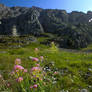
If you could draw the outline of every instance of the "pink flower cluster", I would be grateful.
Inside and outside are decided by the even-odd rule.
[[[21,64],[21,59],[17,58],[15,61],[15,63],[16,65]]]
[[[29,71],[26,69],[24,69],[25,74],[27,72]]]
[[[31,69],[31,73],[33,71],[38,71],[42,70],[38,67],[34,67]]]
[[[55,71],[54,74],[55,75],[57,75],[59,73]]]
[[[31,57],[32,61],[36,62],[32,64],[36,65],[35,66],[31,68],[30,73],[28,73],[28,70],[24,68],[24,67],[20,65],[21,63],[21,59],[17,58],[15,61],[15,63],[13,71],[12,70],[11,75],[15,76],[15,78],[17,82],[22,84],[23,83],[26,81],[28,81],[28,83],[30,79],[30,85],[29,83],[28,86],[32,91],[34,87],[35,88],[38,88],[39,82],[40,80],[42,83],[43,78],[43,74],[42,69],[40,65],[40,62],[38,61],[43,61],[44,57],[42,56],[38,57],[40,58],[32,57],[32,59]],[[38,51],[38,48],[36,48],[35,51]],[[25,87],[24,87],[25,89],[27,88]]]
[[[30,86],[30,89],[35,88],[39,87],[38,86],[37,84],[32,85],[34,86]]]
[[[34,57],[33,59],[32,57],[32,61],[34,61],[38,62],[39,60],[42,61],[44,60],[44,57],[42,56],[41,55],[39,59]]]
[[[23,69],[25,68],[20,65],[15,65],[14,68],[14,70],[25,70]]]
[[[15,80],[18,82],[22,82],[23,81],[23,77],[20,77]]]
[[[46,73],[45,69],[46,70],[45,66],[41,66],[44,65],[46,65],[44,64],[46,63],[42,64],[44,60],[44,57],[42,56],[38,57],[34,57],[30,56],[29,59],[31,59],[32,63],[33,62],[32,66],[33,66],[28,73],[28,70],[24,68],[24,67],[20,65],[21,63],[21,59],[17,58],[15,61],[15,64],[12,72],[11,73],[12,77],[13,75],[13,80],[15,77],[15,81],[17,81],[19,88],[20,86],[19,91],[23,92],[32,91],[32,92],[37,90],[37,92],[39,92],[43,90],[44,90],[45,86],[46,86],[47,89],[48,84],[51,83],[52,80],[49,79],[52,77],[51,75],[54,75],[56,78],[56,74],[58,74],[58,73],[56,70],[54,73],[49,69],[51,71],[47,71]],[[35,52],[36,56],[40,56],[38,54],[39,50],[38,48],[35,48]],[[10,85],[11,84],[7,84],[8,88]],[[55,78],[53,77],[54,82],[55,80]],[[2,77],[1,74],[0,77]],[[48,76],[49,74],[50,76]]]
[[[21,64],[21,59],[18,59],[18,57],[15,61],[15,63],[14,70],[12,73],[14,74],[15,72],[14,71],[15,71],[18,72],[20,70],[24,71],[22,72],[27,72],[27,69],[23,69],[25,68],[18,64]]]
[[[44,57],[42,56],[40,56],[40,60],[43,61],[44,59]]]
[[[37,58],[32,58],[32,60],[38,62],[40,60]]]
[[[41,66],[39,65],[41,64],[36,64],[37,67]]]

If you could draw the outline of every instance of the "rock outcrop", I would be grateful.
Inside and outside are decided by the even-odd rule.
[[[57,34],[59,36],[55,39],[57,39],[57,41],[61,47],[65,47],[78,48],[85,47],[90,43],[92,42],[92,12],[90,11],[89,11],[86,13],[74,11],[70,13],[68,13],[64,10],[52,9],[45,9],[39,8],[34,6],[30,8],[24,7],[7,7],[2,4],[0,4],[0,35],[9,35],[16,36],[31,35],[40,36],[40,34],[45,33]]]

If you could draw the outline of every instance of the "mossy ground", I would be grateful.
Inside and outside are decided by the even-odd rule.
[[[0,73],[4,75],[5,79],[9,78],[7,73],[11,71],[13,67],[14,61],[16,58],[20,58],[22,59],[22,63],[24,67],[30,68],[32,64],[32,62],[30,62],[29,56],[33,56],[34,57],[36,56],[34,50],[35,48],[39,48],[39,54],[40,56],[44,56],[45,58],[45,62],[48,63],[53,61],[54,63],[55,61],[55,67],[57,67],[60,71],[61,75],[60,79],[57,83],[57,85],[56,85],[50,89],[51,91],[52,92],[60,92],[60,90],[69,90],[69,92],[81,92],[78,90],[82,89],[86,89],[90,90],[90,89],[87,87],[92,86],[92,70],[91,72],[92,66],[92,53],[74,52],[68,52],[63,50],[51,51],[50,52],[50,47],[48,46],[46,46],[42,44],[40,44],[40,42],[48,38],[38,38],[38,42],[34,43],[34,42],[30,44],[27,46],[17,49],[0,49]],[[2,51],[4,51],[7,53],[2,53]],[[92,92],[92,91],[89,91],[91,92]]]

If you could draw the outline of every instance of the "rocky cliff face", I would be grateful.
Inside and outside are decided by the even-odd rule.
[[[59,38],[56,38],[59,43],[61,47],[72,47],[76,48],[85,47],[91,42],[92,42],[92,12],[90,11],[89,11],[86,13],[74,11],[70,13],[68,13],[64,10],[50,9],[42,9],[34,6],[30,8],[24,7],[7,7],[1,4],[0,5],[0,35],[10,35],[14,36],[29,35],[31,34],[32,35],[38,36],[43,33],[48,32],[48,33],[57,34]]]
[[[4,6],[5,5],[0,5],[1,6],[0,9],[0,34],[3,35],[13,35],[14,28],[16,30],[16,34],[21,35],[26,35],[30,34],[28,35],[32,34],[35,35],[39,35],[39,34],[44,32],[42,25],[40,23],[39,19],[38,19],[40,15],[40,9],[35,7],[30,8],[22,7],[13,7],[9,8]]]
[[[92,17],[92,12],[89,11],[87,14],[80,12],[76,12],[76,11],[69,13],[68,14],[65,10],[49,9],[43,9],[35,7],[30,8],[22,7],[7,7],[1,4],[0,5],[0,35],[13,35],[13,28],[15,25],[16,33],[19,35],[24,35],[28,34],[39,35],[39,34],[45,32],[43,31],[48,32],[55,33],[58,28],[62,28],[63,26],[64,25],[68,23],[76,24],[81,23],[89,23],[89,21]]]

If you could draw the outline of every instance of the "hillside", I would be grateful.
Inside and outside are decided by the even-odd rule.
[[[50,41],[54,41],[60,46],[58,47],[71,48],[83,48],[88,46],[92,41],[92,22],[91,24],[92,18],[92,12],[90,11],[89,11],[86,13],[75,11],[68,13],[64,10],[52,9],[41,9],[43,8],[34,7],[34,6],[30,8],[24,7],[7,7],[1,4],[0,5],[0,35],[4,35],[21,36],[28,35],[41,36],[42,34],[49,33],[53,35],[56,34],[57,36],[52,39],[50,39]]]
[[[34,6],[30,8],[24,7],[6,7],[5,5],[1,4],[0,5],[0,92],[92,92],[92,14],[91,10],[86,13],[75,11],[70,12],[72,13],[68,13],[64,10],[52,9],[44,9],[37,7]]]

